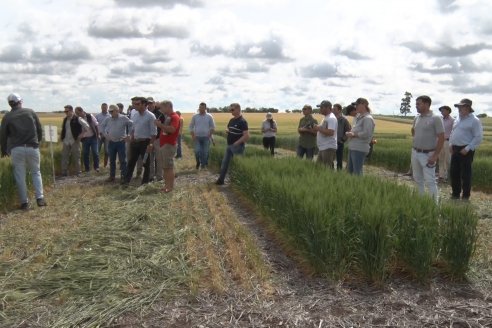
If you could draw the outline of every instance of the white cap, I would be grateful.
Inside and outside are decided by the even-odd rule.
[[[12,102],[17,103],[23,100],[22,99],[18,94],[13,93],[9,95],[7,99],[9,103]]]

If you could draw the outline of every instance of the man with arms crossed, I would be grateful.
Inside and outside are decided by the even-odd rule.
[[[203,102],[199,104],[198,113],[193,116],[190,123],[189,128],[192,138],[194,144],[194,148],[196,161],[196,169],[200,168],[204,169],[208,166],[208,161],[210,144],[210,140],[215,130],[215,123],[213,118],[211,114],[207,113],[207,105]]]
[[[412,130],[413,139],[412,158],[412,165],[413,177],[418,186],[419,193],[424,195],[424,182],[427,186],[429,192],[436,202],[438,201],[438,191],[435,173],[435,167],[444,143],[444,127],[443,122],[440,116],[434,115],[430,109],[431,103],[431,98],[425,95],[416,98],[416,105],[417,111],[420,115],[415,118]]]
[[[331,169],[333,169],[334,160],[336,155],[337,143],[337,134],[338,122],[336,117],[332,112],[332,105],[330,101],[324,100],[318,105],[316,106],[320,108],[320,113],[325,116],[320,125],[316,125],[315,129],[317,132],[317,145],[319,150],[317,160],[317,162],[323,164]]]

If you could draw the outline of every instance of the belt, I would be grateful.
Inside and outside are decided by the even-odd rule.
[[[434,151],[436,149],[432,149],[426,150],[428,149],[422,149],[413,147],[414,150],[418,153],[429,153]]]
[[[30,144],[21,144],[23,145],[19,145],[15,147],[21,147],[32,148],[36,149],[40,147],[38,145]]]
[[[138,138],[134,139],[134,142],[139,142],[148,141],[146,142],[150,141],[150,138]]]

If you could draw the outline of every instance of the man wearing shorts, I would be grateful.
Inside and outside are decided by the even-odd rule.
[[[179,134],[180,118],[173,110],[173,105],[171,101],[165,100],[160,103],[159,109],[165,116],[165,120],[163,124],[159,119],[155,119],[155,124],[161,131],[160,136],[159,134],[160,146],[157,155],[159,159],[157,162],[162,164],[162,167],[158,167],[157,170],[160,174],[160,170],[164,170],[164,188],[161,190],[166,193],[173,191],[175,177],[174,168],[174,158],[176,154],[177,146],[177,139]]]

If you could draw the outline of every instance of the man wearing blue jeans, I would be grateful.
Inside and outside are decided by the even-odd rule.
[[[118,155],[120,166],[120,174],[122,181],[126,174],[126,169],[127,165],[126,158],[126,140],[129,140],[129,136],[128,132],[131,131],[133,125],[131,120],[125,115],[119,113],[118,107],[114,105],[110,105],[109,108],[110,117],[102,123],[100,130],[108,142],[108,148],[110,167],[110,175],[106,182],[114,182],[116,173],[116,156]]]
[[[86,172],[90,172],[90,155],[92,152],[94,170],[99,173],[99,155],[98,148],[99,134],[98,123],[95,117],[91,114],[84,111],[82,107],[79,106],[75,108],[75,114],[82,119],[86,121],[90,128],[84,131],[81,139],[82,143],[82,150],[84,167]]]
[[[227,173],[228,167],[234,155],[243,155],[245,148],[245,143],[249,138],[248,124],[241,114],[241,108],[238,103],[234,103],[230,105],[230,110],[233,117],[229,122],[226,129],[227,137],[227,146],[223,160],[221,166],[220,175],[216,183],[218,185],[224,185],[225,177]]]
[[[40,155],[39,146],[42,139],[42,128],[39,119],[33,110],[22,107],[22,98],[17,94],[10,94],[7,99],[12,110],[3,117],[0,129],[0,140],[1,156],[4,157],[10,155],[14,171],[14,175],[17,187],[22,210],[27,210],[30,208],[26,182],[26,169],[30,171],[32,177],[32,181],[38,206],[47,206],[44,199],[42,178],[40,170]]]
[[[207,113],[207,105],[203,102],[199,104],[198,113],[193,116],[190,123],[189,128],[194,144],[194,149],[196,161],[196,169],[202,168],[203,169],[207,167],[209,154],[210,140],[215,130],[215,123],[213,118],[211,114]]]

